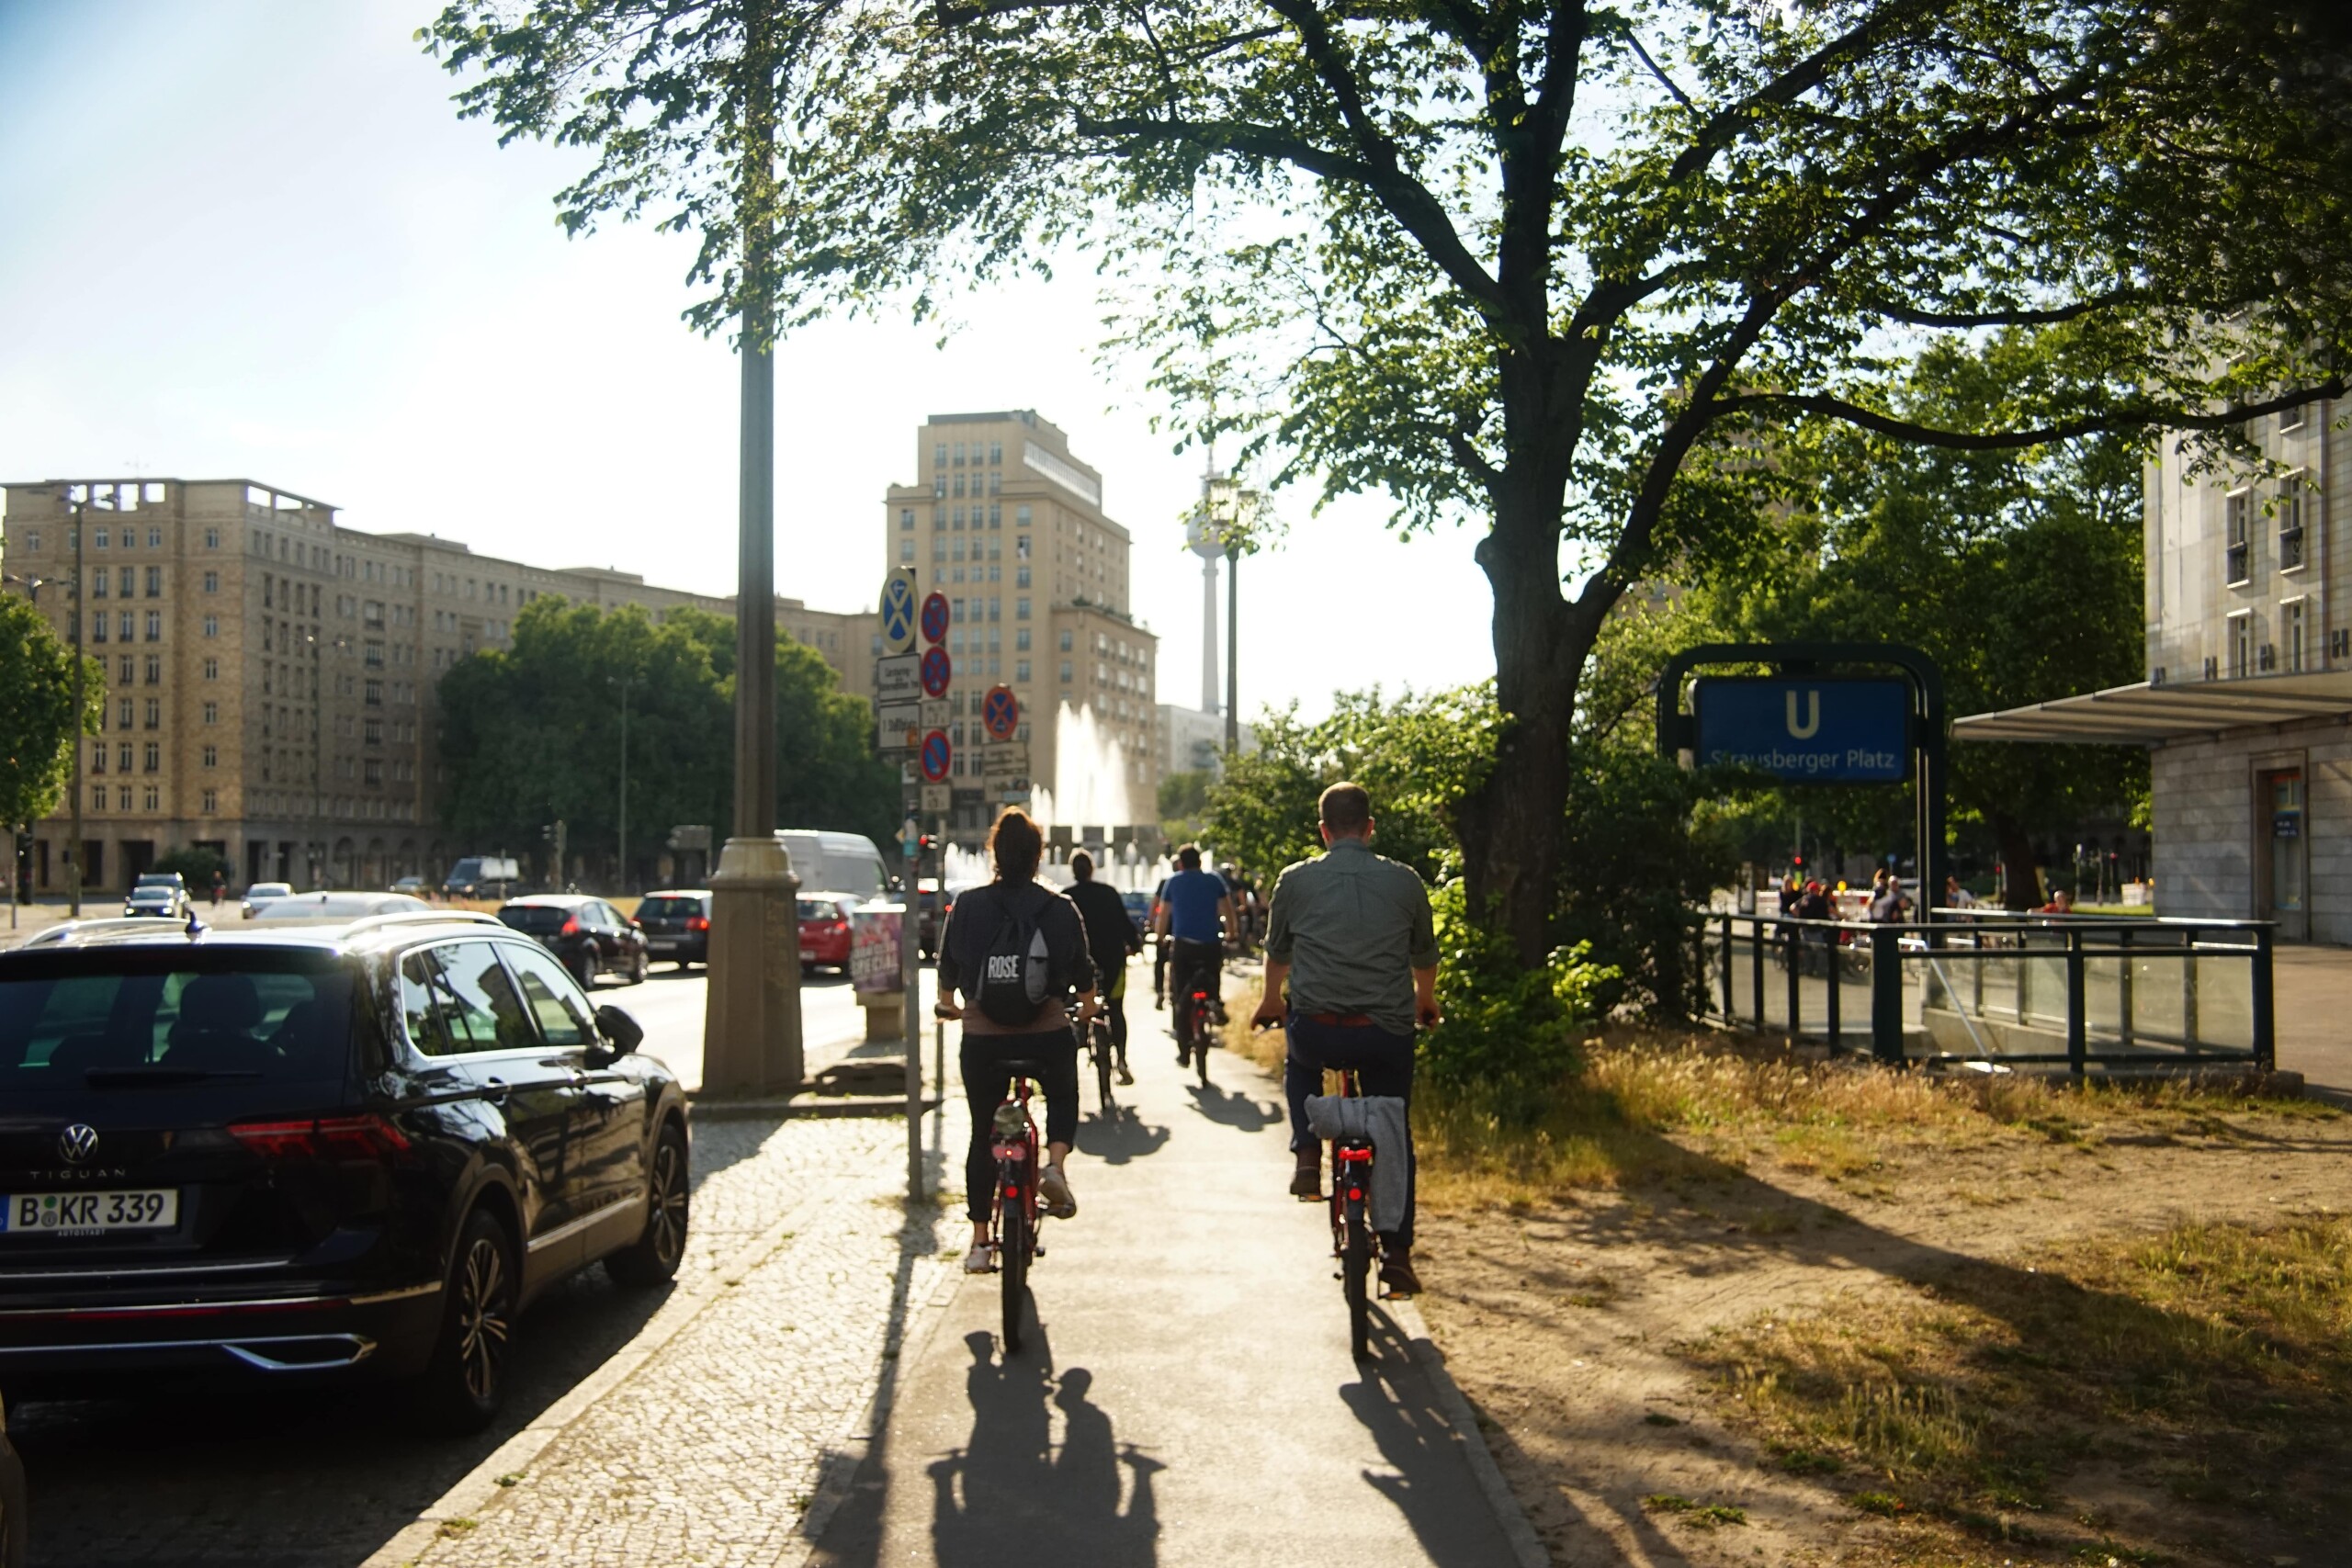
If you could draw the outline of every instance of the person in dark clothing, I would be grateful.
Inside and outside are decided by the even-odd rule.
[[[1091,855],[1080,851],[1069,862],[1074,881],[1066,893],[1085,923],[1089,953],[1096,971],[1100,1001],[1108,1019],[1116,1055],[1118,1079],[1123,1085],[1134,1082],[1127,1062],[1127,1023],[1123,1011],[1128,956],[1141,951],[1141,941],[1118,890],[1093,879],[1094,866]]]
[[[1080,1023],[1095,1016],[1095,976],[1083,920],[1069,898],[1035,881],[1043,838],[1035,821],[1015,807],[999,816],[989,840],[995,875],[991,883],[965,891],[956,900],[939,939],[936,1017],[964,1021],[958,1056],[971,1114],[965,1183],[974,1243],[965,1265],[967,1272],[984,1273],[993,1269],[989,1230],[996,1174],[989,1136],[993,1111],[1008,1094],[1012,1076],[1005,1062],[1023,1059],[1039,1062],[1047,1107],[1046,1135],[1048,1160],[1036,1183],[1051,1216],[1071,1218],[1077,1207],[1063,1168],[1075,1139],[1079,1112],[1077,1040],[1064,998],[1076,991]],[[1046,987],[1030,1020],[1007,1025],[976,1008],[968,1012],[956,1001],[959,990],[977,1001],[992,948],[1008,919],[1026,917],[1044,942],[1047,963]]]
[[[1190,999],[1196,985],[1209,999],[1210,1021],[1224,1023],[1220,980],[1225,942],[1238,935],[1238,919],[1229,889],[1218,874],[1203,869],[1201,850],[1190,843],[1178,851],[1178,872],[1167,881],[1157,921],[1157,934],[1170,942],[1170,979],[1180,1066],[1189,1065],[1192,1025]]]

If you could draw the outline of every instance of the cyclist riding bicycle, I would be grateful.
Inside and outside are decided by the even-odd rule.
[[[1190,1065],[1192,1022],[1189,1001],[1195,986],[1209,997],[1211,1021],[1222,1024],[1221,970],[1224,940],[1239,932],[1230,893],[1222,877],[1202,869],[1202,853],[1197,844],[1186,844],[1178,851],[1179,871],[1168,879],[1157,924],[1159,935],[1171,940],[1170,987],[1173,997],[1179,1066]]]
[[[1095,976],[1081,916],[1067,897],[1035,881],[1043,838],[1035,821],[1015,807],[1000,814],[988,840],[995,879],[958,895],[938,940],[936,1017],[964,1021],[958,1056],[972,1122],[965,1186],[974,1235],[965,1270],[983,1274],[990,1269],[990,1204],[997,1176],[989,1134],[994,1108],[1006,1098],[1013,1075],[1003,1064],[1023,1059],[1038,1062],[1046,1102],[1047,1164],[1037,1179],[1037,1190],[1053,1217],[1070,1218],[1078,1210],[1064,1168],[1079,1122],[1078,1040],[1064,998],[1074,990],[1081,1024],[1095,1016]],[[1012,1001],[1003,1000],[1008,978],[1019,988]],[[971,1006],[957,1005],[960,990]]]
[[[1125,1085],[1135,1081],[1127,1065],[1127,1022],[1123,1012],[1128,957],[1141,951],[1141,940],[1118,890],[1093,879],[1094,866],[1091,856],[1081,851],[1071,857],[1070,868],[1075,880],[1066,893],[1084,920],[1089,952],[1097,973],[1099,994],[1114,1043],[1118,1080]]]
[[[1321,1144],[1308,1129],[1305,1100],[1320,1092],[1324,1069],[1355,1069],[1363,1093],[1410,1100],[1416,1030],[1440,1021],[1434,987],[1439,954],[1427,888],[1412,869],[1370,852],[1374,826],[1367,792],[1359,784],[1340,782],[1321,794],[1318,811],[1326,853],[1286,868],[1274,884],[1266,937],[1265,995],[1251,1022],[1258,1027],[1285,1024],[1288,1043],[1284,1081],[1295,1168],[1290,1191],[1306,1200],[1320,1196]],[[1420,1287],[1411,1263],[1415,1172],[1408,1132],[1406,1214],[1396,1231],[1383,1234],[1381,1283],[1392,1295],[1418,1294]]]

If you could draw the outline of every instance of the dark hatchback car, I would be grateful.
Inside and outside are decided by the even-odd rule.
[[[547,951],[476,913],[368,917],[340,927],[89,932],[0,955],[0,1371],[10,1396],[76,1396],[196,1376],[301,1387],[359,1378],[414,1379],[426,1408],[451,1427],[477,1428],[495,1414],[521,1309],[550,1285],[597,1260],[624,1283],[654,1285],[673,1276],[685,1243],[689,1144],[684,1094],[668,1067],[635,1052],[642,1031],[618,1008],[595,1008]]]
[[[712,894],[701,888],[650,892],[640,898],[635,918],[647,941],[651,958],[671,960],[682,970],[691,964],[707,962]]]
[[[536,939],[560,958],[583,989],[590,988],[599,974],[618,974],[633,984],[643,983],[648,971],[649,949],[646,936],[629,918],[601,899],[581,895],[537,895],[508,900],[498,911],[498,920]]]

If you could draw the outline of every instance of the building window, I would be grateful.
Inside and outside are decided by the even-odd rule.
[[[145,701],[144,728],[150,729],[161,729],[162,705],[160,699],[150,698]]]
[[[1067,653],[1073,650],[1073,633],[1068,629],[1064,629],[1059,634],[1058,644],[1059,651]]]
[[[1016,600],[1016,620],[1027,620],[1031,618],[1031,600],[1025,596]]]
[[[1015,525],[1018,529],[1028,529],[1032,525],[1032,507],[1027,504],[1017,504],[1015,510]]]
[[[145,579],[145,596],[151,598],[163,596],[163,572],[161,567],[151,566],[146,569]]]
[[[200,755],[202,767],[209,770],[218,766],[218,748],[213,745],[207,745],[201,748]]]
[[[1023,564],[1016,567],[1016,586],[1023,588],[1032,587],[1032,568],[1028,565]]]
[[[1061,683],[1068,684],[1071,682],[1073,672],[1072,661],[1064,659],[1059,665],[1059,679]]]
[[[934,447],[934,468],[944,468],[947,463],[947,446],[944,443],[937,443]]]
[[[901,532],[911,532],[915,527],[915,513],[912,508],[901,508],[899,514],[899,527]]]
[[[219,591],[219,575],[217,571],[207,570],[202,577],[202,592],[208,594],[216,594]]]
[[[2227,637],[2228,675],[2232,678],[2242,678],[2253,672],[2253,632],[2250,614],[2243,612],[2228,616]]]
[[[120,570],[119,595],[126,599],[132,597],[134,592],[136,569],[126,566]],[[130,543],[129,534],[126,534],[124,544],[127,548]]]
[[[91,755],[91,766],[90,771],[94,773],[102,774],[107,772],[107,746],[102,741],[93,745]]]
[[[107,549],[109,545],[109,528],[104,525],[96,527],[94,534],[93,547],[97,549]]]
[[[947,478],[943,474],[936,474],[933,480],[933,495],[935,499],[946,497],[947,492]]]
[[[1015,665],[1015,680],[1025,683],[1031,679],[1031,670],[1030,661],[1025,660],[1017,660]]]
[[[915,558],[915,541],[910,537],[899,541],[898,559],[902,563],[912,563]]]
[[[148,547],[160,549],[163,545],[162,530],[158,527],[149,527],[147,534],[147,540]]]
[[[148,611],[145,616],[145,639],[151,642],[161,640],[163,636],[162,616],[161,613],[156,611]]]
[[[2301,475],[2290,476],[2275,502],[2278,527],[2278,562],[2280,571],[2298,570],[2305,565],[2305,531],[2303,522],[2303,491]]]
[[[201,814],[208,816],[218,815],[218,795],[215,789],[206,789],[201,792]]]
[[[933,562],[944,562],[947,558],[947,538],[943,535],[933,535]]]
[[[142,772],[151,773],[160,772],[161,768],[161,750],[160,744],[156,742],[146,742],[142,750]]]
[[[217,550],[220,547],[220,534],[217,528],[208,527],[203,533],[203,547],[208,550]]]
[[[219,662],[217,658],[207,658],[202,661],[201,670],[203,679],[207,681],[216,681],[219,676]]]
[[[2280,633],[2286,669],[2288,672],[2301,672],[2312,666],[2308,633],[2307,601],[2298,599],[2282,603]]]
[[[39,552],[41,548],[41,533],[38,528],[26,530],[26,547],[28,552]]]
[[[363,783],[369,786],[381,786],[383,780],[381,761],[375,759],[367,759],[364,763]]]
[[[201,626],[202,637],[209,638],[216,637],[218,634],[218,617],[207,615],[203,619]],[[217,678],[217,675],[207,678]]]
[[[160,791],[155,785],[144,786],[142,793],[142,808],[150,813],[160,810]]]
[[[989,443],[989,460],[991,466],[1001,466],[1003,447],[1001,440]]]
[[[2252,498],[2251,491],[2240,491],[2229,494],[2224,501],[2225,547],[2225,581],[2233,586],[2250,581],[2250,552],[2249,548]]]

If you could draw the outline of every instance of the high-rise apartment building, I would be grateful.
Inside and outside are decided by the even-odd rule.
[[[967,840],[986,826],[991,808],[978,767],[979,699],[990,684],[1007,683],[1021,700],[1033,776],[1057,825],[1105,827],[1157,820],[1156,637],[1135,621],[1130,600],[1131,534],[1104,512],[1102,476],[1071,454],[1064,433],[1031,410],[932,415],[916,432],[917,482],[889,486],[886,502],[886,565],[913,567],[921,592],[944,592],[955,609],[948,646],[956,669],[951,729],[956,750],[954,833]]]
[[[732,616],[735,600],[650,586],[633,574],[592,568],[549,569],[477,555],[461,543],[427,534],[373,535],[340,525],[332,505],[245,480],[121,479],[8,485],[1,547],[11,577],[43,581],[35,599],[56,631],[104,662],[107,684],[103,731],[84,743],[83,880],[90,889],[121,888],[167,849],[198,844],[220,852],[244,879],[376,886],[410,873],[439,876],[455,855],[500,848],[452,843],[436,825],[435,691],[440,677],[475,651],[506,645],[519,609],[544,594],[600,605],[639,604],[658,616],[684,605]],[[779,629],[822,653],[854,693],[871,687],[872,616],[814,612],[796,600],[779,600]],[[62,812],[35,827],[33,886],[63,888],[70,818]],[[68,492],[86,501],[77,534]],[[72,581],[81,581],[79,628]]]

